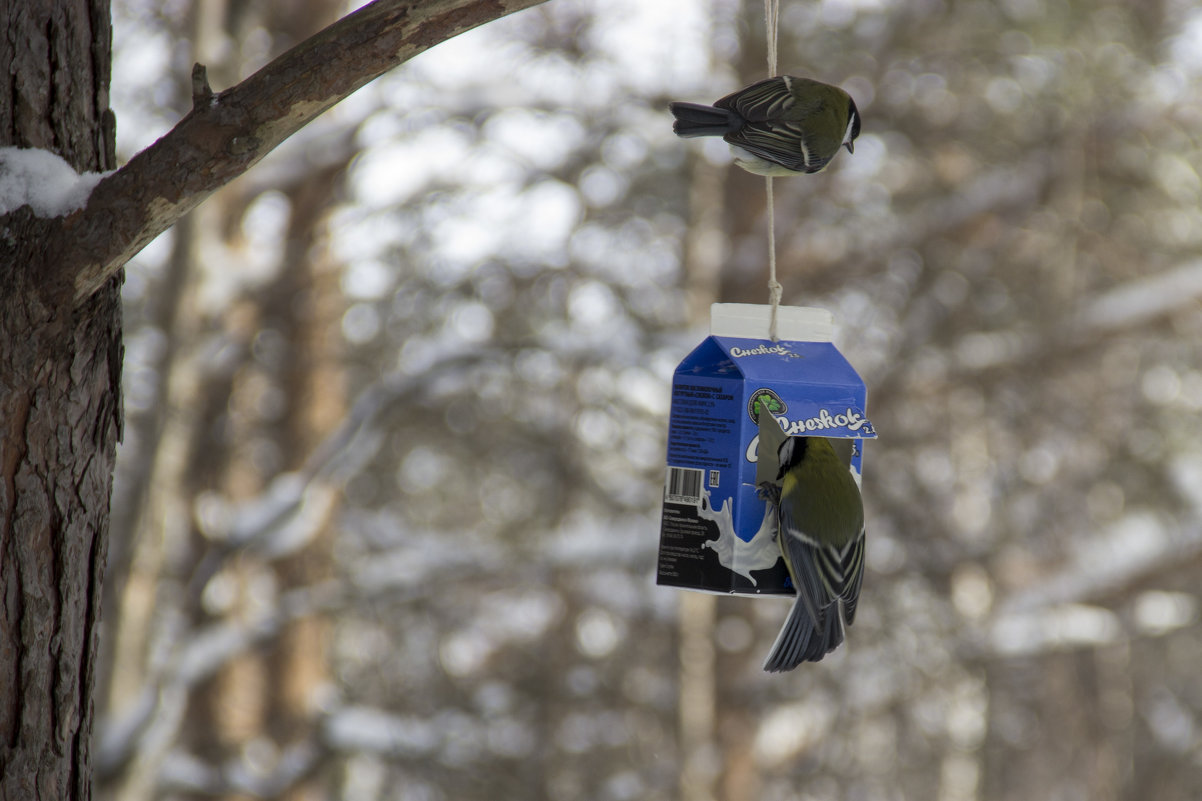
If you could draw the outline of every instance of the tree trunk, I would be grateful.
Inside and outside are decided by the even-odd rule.
[[[0,577],[0,800],[89,798],[92,691],[113,462],[120,431],[121,312],[118,275],[81,305],[72,304],[73,285],[54,264],[45,263],[45,235],[54,222],[36,218],[27,206],[1,220],[0,234],[13,257],[0,259]],[[61,155],[79,171],[107,170],[114,164],[112,115],[108,108],[110,37],[108,2],[28,4],[22,0],[0,1],[0,95],[12,103],[0,106],[0,146],[41,147]]]

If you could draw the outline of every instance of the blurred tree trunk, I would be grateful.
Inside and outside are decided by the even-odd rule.
[[[731,678],[743,675],[743,663],[756,655],[739,654],[720,658],[715,646],[717,622],[720,616],[738,616],[754,626],[753,607],[746,599],[722,598],[696,593],[683,593],[680,600],[681,674],[680,687],[681,798],[691,801],[741,801],[759,796],[760,784],[749,753],[755,725],[743,700],[743,688]],[[763,179],[733,167],[719,168],[697,158],[690,171],[689,232],[686,237],[685,284],[691,324],[708,327],[710,304],[717,302],[765,303],[766,299],[766,233]],[[744,36],[737,65],[740,86],[762,79],[764,71],[763,23],[759,6],[752,5],[740,10],[750,34]],[[727,12],[714,5],[715,25],[732,23],[717,19]]]
[[[759,722],[757,710],[748,706],[742,676],[747,669],[757,670],[772,641],[772,635],[753,638],[749,653],[721,654],[715,661],[716,744],[723,757],[714,795],[720,801],[750,801],[763,795],[761,776],[752,751]],[[768,248],[765,180],[731,165],[725,172],[723,212],[729,258],[720,271],[718,301],[763,304],[768,303]],[[766,77],[766,43],[762,5],[752,3],[742,6],[741,46],[736,66],[738,86],[748,85]],[[758,631],[756,604],[778,607],[782,623],[789,606],[778,599],[749,599],[733,596],[716,599],[715,618],[742,618],[752,631]],[[792,179],[776,180],[777,219],[781,221],[781,185]],[[778,263],[778,277],[784,284],[790,266],[781,259]],[[778,260],[781,253],[779,242],[784,226],[777,224]]]
[[[716,658],[714,645],[717,599],[706,593],[682,592],[679,598],[678,623],[679,627],[680,691],[679,696],[680,796],[683,801],[711,801],[716,797],[714,784],[717,773],[711,759],[716,750],[715,732]],[[684,281],[690,325],[708,327],[711,304],[718,300],[718,286],[728,248],[724,218],[724,189],[729,171],[695,158],[690,169],[688,234],[685,238]]]
[[[121,310],[119,273],[83,304],[71,308],[72,276],[65,266],[47,261],[44,242],[52,221],[38,218],[25,206],[3,219],[0,267],[0,573],[4,603],[0,604],[0,800],[85,799],[90,795],[91,696],[107,541],[108,509],[115,449],[120,433]],[[39,4],[7,0],[0,4],[0,98],[0,146],[34,147],[54,151],[79,171],[107,171],[114,163],[112,115],[108,107],[110,38],[108,2]]]
[[[307,172],[290,185],[275,187],[288,199],[289,219],[277,278],[247,298],[223,322],[226,336],[242,343],[240,365],[218,394],[219,402],[196,419],[230,418],[219,425],[227,432],[220,442],[196,440],[195,457],[220,452],[220,464],[199,483],[191,481],[185,489],[189,497],[215,492],[237,503],[265,491],[273,473],[300,470],[322,437],[346,412],[337,338],[342,306],[337,273],[321,257],[322,218],[340,187],[346,160]],[[328,621],[319,617],[307,617],[288,624],[265,648],[237,656],[195,694],[184,730],[194,752],[215,766],[236,758],[248,742],[270,743],[279,751],[315,735],[316,693],[328,679],[326,636]],[[235,600],[221,615],[252,618],[264,579],[269,577],[273,596],[320,583],[333,575],[329,524],[335,505],[322,503],[322,522],[315,537],[299,550],[277,559],[261,553],[230,554],[218,569],[235,587]],[[253,198],[222,192],[218,217],[230,223],[209,230],[214,240],[224,237],[233,252],[241,218]],[[324,798],[323,788],[303,776],[301,782],[284,789],[280,798]],[[196,553],[213,547],[198,530],[192,530],[191,547]],[[193,608],[192,626],[206,625],[211,610]],[[280,398],[276,412],[264,412],[263,393]],[[265,447],[275,468],[265,471],[259,463]],[[193,588],[203,593],[203,577]]]
[[[323,533],[300,552],[271,563],[249,554],[224,553],[197,579],[190,566],[213,559],[213,544],[196,526],[189,511],[208,493],[238,503],[265,491],[270,474],[255,463],[256,443],[268,443],[280,470],[298,470],[324,433],[332,429],[345,410],[336,342],[342,308],[337,273],[321,260],[322,217],[340,188],[349,148],[343,157],[330,160],[324,152],[273,184],[232,185],[216,193],[177,236],[176,258],[189,300],[173,308],[183,318],[161,321],[163,330],[175,332],[186,344],[215,336],[236,344],[234,362],[216,373],[202,370],[197,355],[164,365],[164,396],[175,411],[160,443],[152,427],[150,452],[166,452],[166,458],[151,459],[156,513],[140,516],[154,532],[130,533],[140,544],[139,582],[130,582],[120,614],[136,623],[122,626],[124,662],[138,664],[122,678],[127,691],[113,705],[129,707],[133,690],[152,673],[147,623],[168,607],[180,607],[185,627],[193,631],[218,622],[212,617],[239,619],[254,614],[255,583],[269,576],[277,594],[331,577],[329,534]],[[191,695],[181,732],[191,753],[213,766],[237,760],[247,742],[271,743],[281,750],[313,735],[314,694],[327,679],[325,619],[307,618],[289,624],[265,649],[235,657]],[[197,313],[201,278],[199,241],[226,255],[232,267],[247,250],[243,225],[249,207],[267,192],[279,192],[287,201],[289,220],[275,280],[230,304],[216,319]],[[279,3],[227,13],[223,3],[199,0],[189,16],[196,61],[229,46],[249,40],[257,28],[270,31],[277,51],[295,45],[331,21],[338,8],[326,0],[310,0],[303,8]],[[196,602],[216,572],[233,592],[232,603],[215,610]],[[211,77],[226,86],[256,67],[234,51]],[[116,795],[154,797],[154,771],[130,773]],[[279,415],[265,414],[260,404],[262,387],[285,399]],[[284,790],[280,798],[312,798],[321,788],[303,781]],[[170,551],[192,554],[182,563],[164,564]],[[170,578],[156,590],[147,593],[138,586],[160,582],[164,573]],[[257,355],[256,343],[272,343],[269,356]],[[191,587],[191,598],[180,599],[182,586]],[[146,764],[160,765],[161,755]]]
[[[217,491],[236,502],[263,491],[269,478],[257,465],[251,442],[268,442],[280,471],[299,470],[324,431],[331,430],[345,410],[334,340],[341,313],[337,275],[316,265],[324,213],[340,188],[346,159],[287,175],[284,186],[229,187],[212,199],[216,204],[203,218],[207,241],[222,242],[225,253],[243,252],[243,222],[249,206],[266,191],[279,191],[287,200],[289,220],[275,280],[238,304],[241,308],[223,321],[228,335],[246,345],[243,361],[219,408],[238,408],[233,435],[202,447],[207,451],[215,446],[226,455],[219,472],[202,485],[190,486],[189,494]],[[215,764],[237,758],[240,747],[257,739],[282,749],[313,736],[315,693],[328,677],[325,641],[326,621],[313,617],[290,623],[266,649],[236,657],[194,696],[185,730],[195,752]],[[340,6],[325,0],[309,0],[303,3],[274,3],[224,16],[222,3],[198,0],[194,14],[198,57],[226,42],[244,42],[257,27],[270,31],[276,50],[286,49],[331,23]],[[331,577],[330,535],[324,531],[304,549],[270,565],[249,554],[226,566],[227,578],[239,583],[231,616],[252,615],[253,583],[271,575],[277,594]],[[247,383],[261,380],[283,399],[279,416],[264,415]],[[322,796],[320,786],[304,780],[285,789],[279,797],[299,799]],[[235,83],[240,71],[252,71],[257,66],[236,57],[225,61],[222,82]],[[271,343],[270,355],[253,358],[255,338]],[[192,549],[205,549],[204,537],[193,531]],[[203,624],[204,612],[196,608],[195,626]]]
[[[339,331],[343,308],[338,272],[320,256],[316,243],[323,228],[322,219],[343,184],[345,161],[308,174],[303,182],[289,191],[292,209],[281,279],[265,310],[264,323],[273,326],[290,345],[281,380],[289,403],[284,417],[275,428],[283,462],[288,470],[300,469],[326,433],[333,429],[346,412],[345,381],[340,359]],[[265,661],[272,680],[268,700],[268,734],[284,747],[302,738],[313,725],[318,691],[329,680],[328,643],[329,620],[315,616],[298,620],[286,627]],[[315,585],[334,576],[331,525],[335,503],[324,506],[324,520],[313,540],[302,549],[275,564],[281,591]],[[317,786],[299,785],[285,797],[296,799],[326,797]]]

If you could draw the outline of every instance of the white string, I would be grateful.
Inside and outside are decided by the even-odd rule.
[[[765,10],[767,45],[767,62],[769,77],[775,77],[777,73],[777,56],[779,5],[779,0],[765,0]]]
[[[766,182],[768,233],[769,278],[768,283],[770,306],[770,316],[769,337],[773,342],[777,342],[777,320],[782,291],[782,287],[776,276],[776,258],[774,214],[773,179],[768,175]],[[764,0],[767,47],[767,64],[769,77],[775,77],[777,73],[779,0]]]
[[[768,283],[770,306],[770,316],[769,336],[772,342],[778,341],[777,332],[777,317],[783,289],[776,276],[776,265],[774,217],[773,178],[769,176],[766,180],[769,253],[769,278]]]

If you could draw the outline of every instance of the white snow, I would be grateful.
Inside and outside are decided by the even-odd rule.
[[[8,213],[28,204],[36,216],[45,218],[65,215],[84,207],[92,190],[108,173],[87,173],[80,175],[62,158],[46,150],[5,147],[0,149],[0,215]]]
[[[1105,331],[1135,325],[1182,307],[1193,304],[1202,293],[1202,261],[1194,261],[1169,270],[1132,280],[1100,294],[1085,304],[1080,313],[1080,321],[1091,329]]]

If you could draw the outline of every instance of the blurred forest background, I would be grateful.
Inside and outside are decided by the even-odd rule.
[[[821,175],[776,181],[777,238],[785,302],[834,310],[840,347],[865,378],[878,439],[867,446],[868,577],[849,644],[822,662],[779,677],[759,670],[789,602],[704,596],[653,586],[669,383],[673,367],[706,333],[709,303],[767,300],[764,182],[730,167],[724,143],[673,137],[668,100],[709,101],[765,75],[763,5],[749,0],[554,0],[436,47],[336,107],[145,250],[127,269],[126,429],[115,491],[95,753],[97,799],[281,798],[421,801],[519,799],[1170,801],[1202,796],[1202,58],[1202,10],[1187,0],[784,0],[780,17],[780,70],[842,84],[860,105],[865,133]],[[348,10],[328,0],[115,0],[114,104],[122,159],[148,145],[189,109],[191,63],[206,63],[215,89],[224,89]]]

